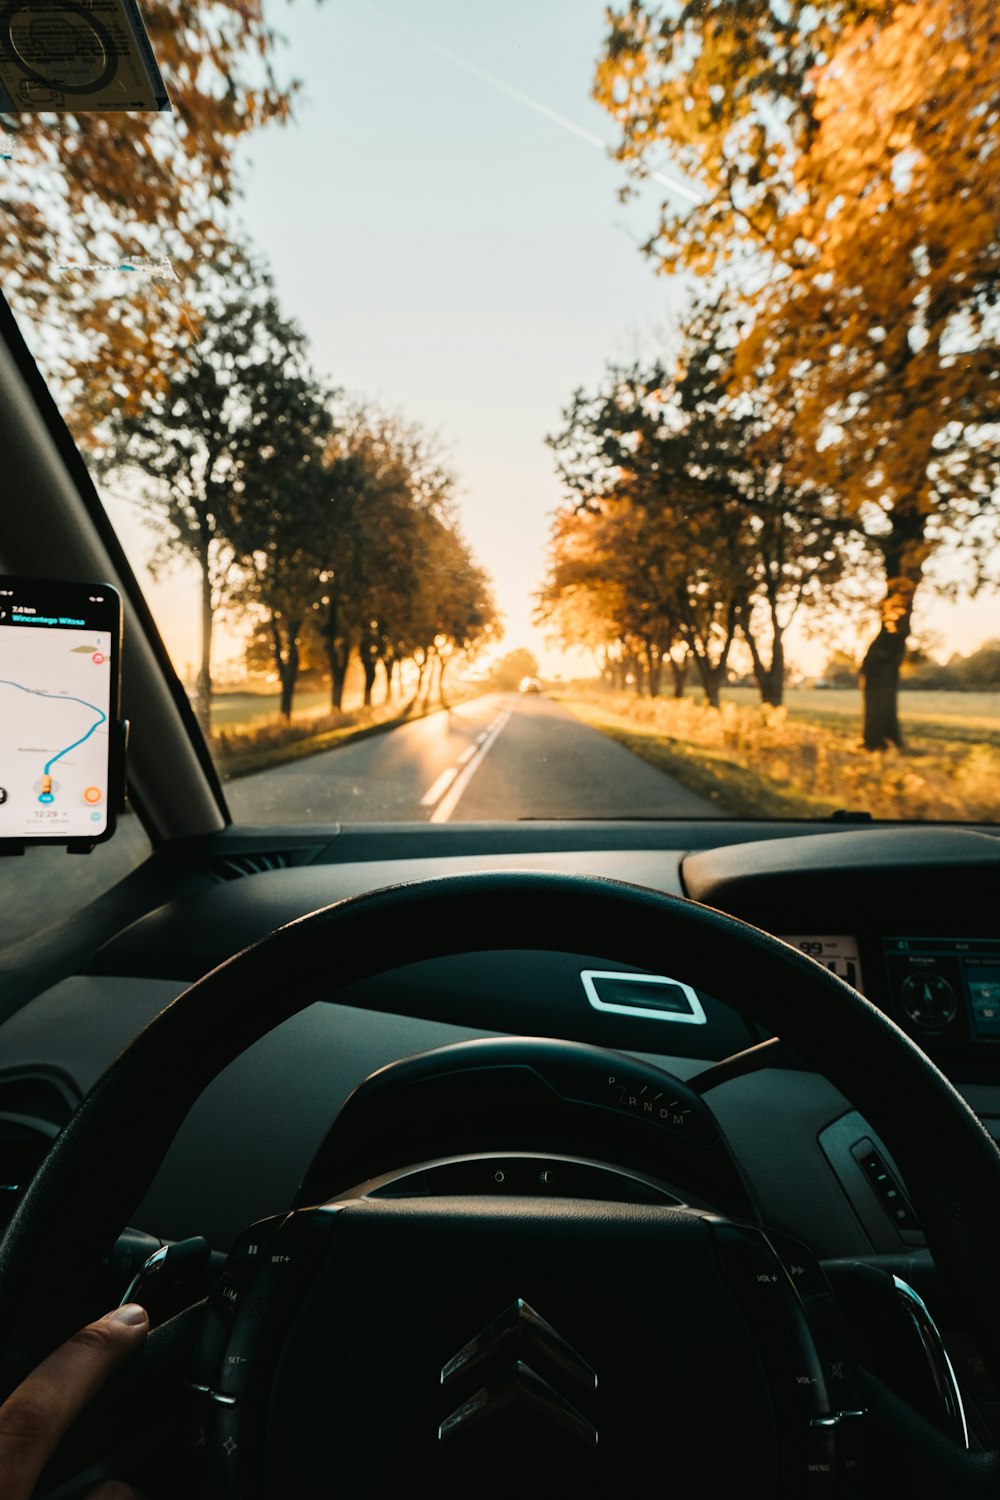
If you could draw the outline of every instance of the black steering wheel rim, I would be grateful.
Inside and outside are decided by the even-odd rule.
[[[882,1135],[904,1173],[938,1267],[965,1310],[987,1364],[1000,1384],[1000,1286],[990,1273],[1000,1247],[1000,1150],[949,1081],[892,1021],[826,969],[778,940],[712,908],[619,882],[538,872],[500,872],[450,877],[387,888],[337,903],[278,929],[199,980],[149,1023],[102,1076],[58,1139],[21,1202],[0,1249],[0,1379],[6,1392],[72,1329],[77,1298],[116,1235],[131,1219],[191,1105],[219,1072],[263,1035],[315,1001],[404,962],[496,948],[501,932],[519,949],[593,951],[596,932],[605,957],[685,979],[770,1027],[829,1078]],[[397,935],[400,951],[386,962],[385,932]]]

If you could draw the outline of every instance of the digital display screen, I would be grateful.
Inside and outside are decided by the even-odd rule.
[[[0,578],[0,840],[98,840],[109,827],[109,773],[111,733],[117,734],[120,602],[116,593],[105,585],[60,584]]]
[[[934,1032],[956,1043],[970,1038],[975,1042],[1000,1044],[1000,938],[921,938],[893,937],[884,939],[890,988],[904,1023],[921,1033]]]
[[[857,939],[852,936],[781,936],[783,941],[807,954],[860,992],[864,993],[859,951]]]

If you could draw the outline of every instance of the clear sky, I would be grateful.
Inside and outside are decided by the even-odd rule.
[[[460,479],[463,525],[474,550],[492,575],[507,624],[506,650],[527,643],[542,654],[543,640],[530,623],[533,593],[541,581],[549,516],[561,497],[545,435],[554,430],[575,387],[594,388],[607,361],[661,349],[684,299],[680,284],[656,273],[637,247],[652,227],[664,187],[652,183],[625,207],[617,201],[624,171],[597,142],[613,140],[612,123],[589,97],[593,70],[604,34],[604,0],[320,0],[270,1],[269,14],[288,40],[280,50],[280,71],[303,81],[293,123],[257,134],[244,153],[244,218],[249,234],[273,266],[282,303],[310,335],[316,366],[338,385],[398,410],[440,433]],[[995,597],[953,610],[923,609],[933,629],[964,651],[998,629]],[[177,585],[155,590],[178,667],[195,658],[194,583],[189,607],[182,608]],[[818,671],[821,648],[799,645],[802,664]]]
[[[452,0],[326,0],[317,6],[297,0],[280,23],[290,38],[289,67],[306,85],[295,124],[254,140],[245,215],[250,232],[271,258],[284,304],[310,333],[317,362],[338,383],[404,411],[442,434],[461,478],[463,524],[475,551],[495,580],[511,646],[535,638],[530,622],[532,592],[540,583],[549,514],[560,496],[545,442],[576,386],[596,383],[609,356],[628,357],[678,305],[676,286],[654,274],[635,245],[659,198],[624,209],[616,200],[622,172],[605,151],[460,65],[485,71],[592,135],[611,141],[610,123],[588,96],[603,29],[602,0],[505,0],[501,5]]]

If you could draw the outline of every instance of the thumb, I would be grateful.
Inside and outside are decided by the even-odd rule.
[[[149,1328],[147,1311],[137,1304],[129,1304],[84,1327],[44,1360],[0,1407],[0,1490],[5,1500],[29,1500],[38,1477],[66,1429],[103,1386],[110,1374],[141,1347]]]

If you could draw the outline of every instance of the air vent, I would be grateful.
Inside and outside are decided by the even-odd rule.
[[[80,1102],[80,1096],[70,1083],[59,1075],[40,1070],[17,1070],[0,1075],[0,1226],[5,1225],[13,1211],[19,1198],[62,1128]]]
[[[324,846],[316,845],[289,849],[273,849],[235,852],[231,854],[210,856],[201,866],[206,873],[221,883],[239,879],[250,875],[310,864]]]

